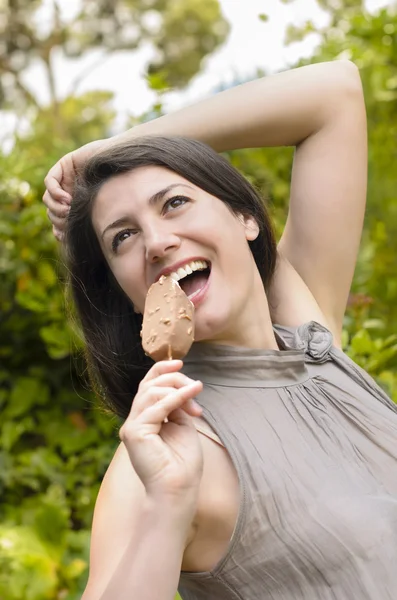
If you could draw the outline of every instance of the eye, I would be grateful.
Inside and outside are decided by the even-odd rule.
[[[165,203],[163,208],[163,212],[165,212],[169,209],[174,210],[185,204],[185,203],[189,201],[185,196],[184,196],[178,195],[180,196],[175,196],[170,199]]]
[[[116,253],[118,248],[121,243],[131,235],[135,234],[137,230],[126,229],[117,233],[114,237],[112,241],[112,250],[115,254]]]

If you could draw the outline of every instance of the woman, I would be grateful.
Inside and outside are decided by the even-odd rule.
[[[111,599],[172,600],[178,586],[184,600],[392,599],[397,595],[397,479],[393,475],[397,462],[397,409],[376,384],[340,350],[342,322],[355,265],[363,222],[366,191],[366,116],[359,74],[353,63],[340,61],[305,67],[249,83],[109,140],[92,143],[61,159],[48,174],[44,199],[57,236],[62,237],[76,170],[84,166],[73,196],[65,237],[74,296],[82,322],[92,374],[111,406],[126,419],[120,431],[121,443],[105,477],[96,504],[92,534],[90,574],[83,600]],[[144,358],[138,335],[148,287],[164,273],[173,272],[195,304],[196,342],[184,361],[164,361],[153,366]],[[276,251],[268,217],[252,187],[223,160],[200,142],[205,142],[217,151],[243,147],[296,145],[291,185],[291,201],[287,224]]]

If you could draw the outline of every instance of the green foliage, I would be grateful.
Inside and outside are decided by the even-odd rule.
[[[258,15],[258,18],[263,22],[267,22],[269,19],[268,15],[264,13],[262,13]]]
[[[81,340],[73,326],[65,319],[66,303],[59,281],[65,275],[41,199],[45,172],[63,154],[84,143],[109,135],[115,116],[111,108],[111,93],[100,92],[72,96],[28,113],[30,130],[16,141],[10,154],[0,154],[0,412],[0,599],[5,600],[79,600],[86,582],[90,531],[93,509],[100,482],[118,443],[116,420],[99,408],[86,383]],[[358,2],[320,2],[329,11],[331,26],[320,31],[321,43],[310,62],[350,55],[361,68],[368,111],[370,155],[368,209],[362,246],[345,323],[344,347],[354,360],[372,374],[397,402],[397,281],[394,270],[397,251],[397,201],[392,162],[395,158],[397,69],[396,44],[397,19],[391,8],[369,16]],[[56,43],[71,55],[74,48],[87,49],[97,45],[112,50],[111,27],[117,27],[113,17],[123,5],[139,21],[143,38],[155,40],[159,60],[147,73],[148,84],[159,93],[158,103],[142,116],[143,121],[161,113],[163,91],[171,86],[183,86],[200,67],[201,59],[221,42],[227,32],[216,0],[117,2],[117,11],[107,11],[107,1],[84,2],[84,11]],[[280,236],[287,210],[293,149],[278,148],[229,153],[230,160],[269,198],[277,232]],[[18,32],[33,39],[25,55],[26,64],[42,50],[27,26],[41,1],[19,3],[20,11],[13,19]],[[150,8],[160,12],[163,31],[145,31],[149,24],[141,16]],[[174,55],[174,43],[183,24],[189,23],[192,39]],[[18,95],[0,98],[0,107],[9,108]],[[289,32],[298,39],[314,29],[311,22],[302,31]],[[15,44],[22,44],[22,38],[15,35]],[[55,34],[55,25],[46,42]],[[24,102],[35,102],[25,96]],[[78,18],[84,27],[77,27]]]
[[[203,58],[208,54],[213,52],[226,37],[229,31],[228,23],[222,18],[218,0],[174,0],[165,2],[159,0],[163,8],[162,17],[162,24],[154,38],[157,54],[156,59],[149,65],[148,73],[151,80],[156,82],[155,89],[159,89],[159,82],[163,82],[160,89],[166,87],[184,87],[200,69]],[[152,80],[155,74],[157,79]]]
[[[57,277],[64,275],[55,241],[50,230],[45,208],[41,201],[44,174],[59,156],[85,141],[105,136],[114,116],[109,107],[111,94],[99,93],[68,99],[59,107],[63,137],[47,135],[52,130],[53,116],[51,110],[43,110],[31,121],[31,132],[22,139],[16,139],[13,151],[7,155],[0,155],[0,170],[3,175],[0,187],[0,379],[1,440],[0,459],[0,597],[5,600],[39,600],[60,598],[79,599],[87,577],[89,534],[94,504],[99,484],[117,445],[117,422],[97,406],[82,377],[83,366],[80,355],[81,342],[65,318],[65,299]]]

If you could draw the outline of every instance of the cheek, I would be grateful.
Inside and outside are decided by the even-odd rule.
[[[186,238],[190,237],[205,246],[211,247],[216,252],[216,258],[225,274],[231,277],[233,281],[236,280],[235,274],[249,273],[249,266],[253,259],[248,243],[244,226],[224,205],[219,204],[211,207],[212,210],[204,212],[197,211],[193,219],[191,218],[185,223],[184,234]]]
[[[145,288],[142,273],[138,266],[133,263],[133,261],[125,260],[120,259],[116,264],[112,265],[112,271],[115,278],[122,289],[136,307],[142,305],[142,297],[144,304],[145,292]]]
[[[232,267],[235,272],[243,273],[251,260],[252,256],[244,230],[240,223],[234,220],[231,220],[226,223],[217,232],[216,237],[221,253],[222,258],[226,263]]]
[[[213,204],[209,206],[207,210],[203,210],[198,206],[195,211],[190,214],[186,213],[186,219],[183,225],[183,229],[185,237],[193,236],[200,239],[203,243],[209,242],[223,248],[225,246],[232,246],[234,242],[244,240],[244,232],[240,223],[236,218],[221,201],[215,200]]]

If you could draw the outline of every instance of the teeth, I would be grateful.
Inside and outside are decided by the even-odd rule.
[[[192,261],[188,263],[182,268],[177,269],[177,271],[171,273],[170,276],[174,281],[178,281],[198,270],[206,270],[209,266],[206,261],[198,260],[200,261]]]

